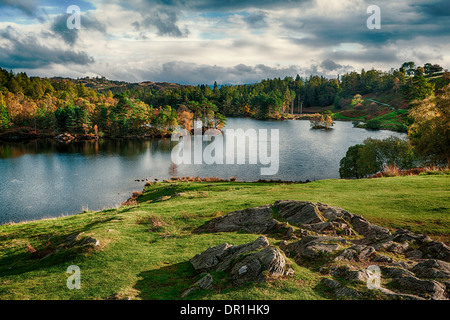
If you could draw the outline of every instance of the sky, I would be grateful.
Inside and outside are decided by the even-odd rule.
[[[235,0],[110,0],[0,0],[0,67],[34,76],[51,77],[58,76],[75,78],[103,76],[109,79],[131,82],[149,81],[188,84],[245,84],[276,77],[321,75],[330,78],[353,71],[374,69],[388,71],[392,68],[398,69],[404,61],[414,61],[418,66],[427,63],[439,64],[447,70],[450,66],[450,0],[444,0],[251,0],[247,1]],[[67,12],[68,6],[79,6],[80,29],[67,28],[67,20],[74,21],[73,11]],[[380,20],[374,20],[376,12],[368,9],[372,4],[380,8]],[[368,28],[368,21],[380,21],[380,29]]]

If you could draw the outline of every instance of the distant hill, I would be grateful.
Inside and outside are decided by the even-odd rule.
[[[128,90],[133,91],[144,89],[149,89],[165,91],[166,90],[178,90],[184,87],[191,87],[187,85],[182,85],[174,83],[164,82],[159,82],[147,81],[135,83],[130,83],[123,81],[118,81],[106,79],[105,77],[88,77],[76,79],[67,78],[59,77],[54,77],[49,80],[65,80],[70,81],[76,83],[80,83],[84,84],[86,88],[91,88],[99,92],[106,92],[110,90],[113,94],[121,93]]]

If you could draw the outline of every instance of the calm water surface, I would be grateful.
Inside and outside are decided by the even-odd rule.
[[[164,179],[169,177],[169,169],[172,149],[177,144],[169,139],[159,139],[150,141],[114,140],[95,142],[77,142],[68,144],[45,140],[14,144],[0,143],[0,223],[15,222],[74,214],[86,209],[99,210],[116,206],[129,197],[133,191],[142,190],[146,179]],[[279,172],[274,176],[260,176],[261,165],[179,165],[177,176],[191,176],[228,178],[235,176],[238,180],[253,181],[263,178],[299,181],[339,178],[339,163],[349,147],[362,142],[369,137],[382,139],[392,135],[405,138],[404,134],[387,131],[370,131],[354,128],[350,122],[336,122],[332,131],[312,130],[308,121],[260,121],[249,119],[229,119],[226,129],[279,129],[280,140],[279,153]]]

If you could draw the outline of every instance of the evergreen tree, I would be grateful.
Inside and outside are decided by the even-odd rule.
[[[6,107],[4,104],[0,104],[0,130],[4,130],[9,128],[10,119],[7,108]]]
[[[428,82],[428,81],[421,73],[417,73],[414,77],[410,77],[403,89],[403,93],[406,100],[410,103],[417,100],[419,101],[427,98],[428,97],[434,97],[434,84]]]

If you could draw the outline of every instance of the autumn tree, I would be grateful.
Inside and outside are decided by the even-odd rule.
[[[10,120],[9,116],[8,111],[5,105],[0,102],[0,130],[8,129],[9,128]]]
[[[422,156],[429,162],[436,164],[446,164],[450,163],[450,85],[447,85],[441,94],[435,97],[430,97],[416,102],[411,110],[410,115],[414,121],[409,130],[408,135],[413,145]]]
[[[333,121],[330,115],[326,115],[326,116],[320,114],[316,114],[310,117],[310,124],[313,129],[328,129],[326,130],[332,129],[333,123]]]
[[[400,79],[397,77],[395,77],[393,81],[394,83],[393,89],[395,89],[395,93],[397,93],[399,88],[400,88]]]
[[[353,98],[351,104],[353,106],[355,106],[359,104],[362,104],[363,100],[364,101],[361,95],[360,94],[356,94]]]
[[[178,124],[188,131],[191,132],[193,123],[193,118],[194,116],[185,105],[183,105],[178,108],[177,113]]]

